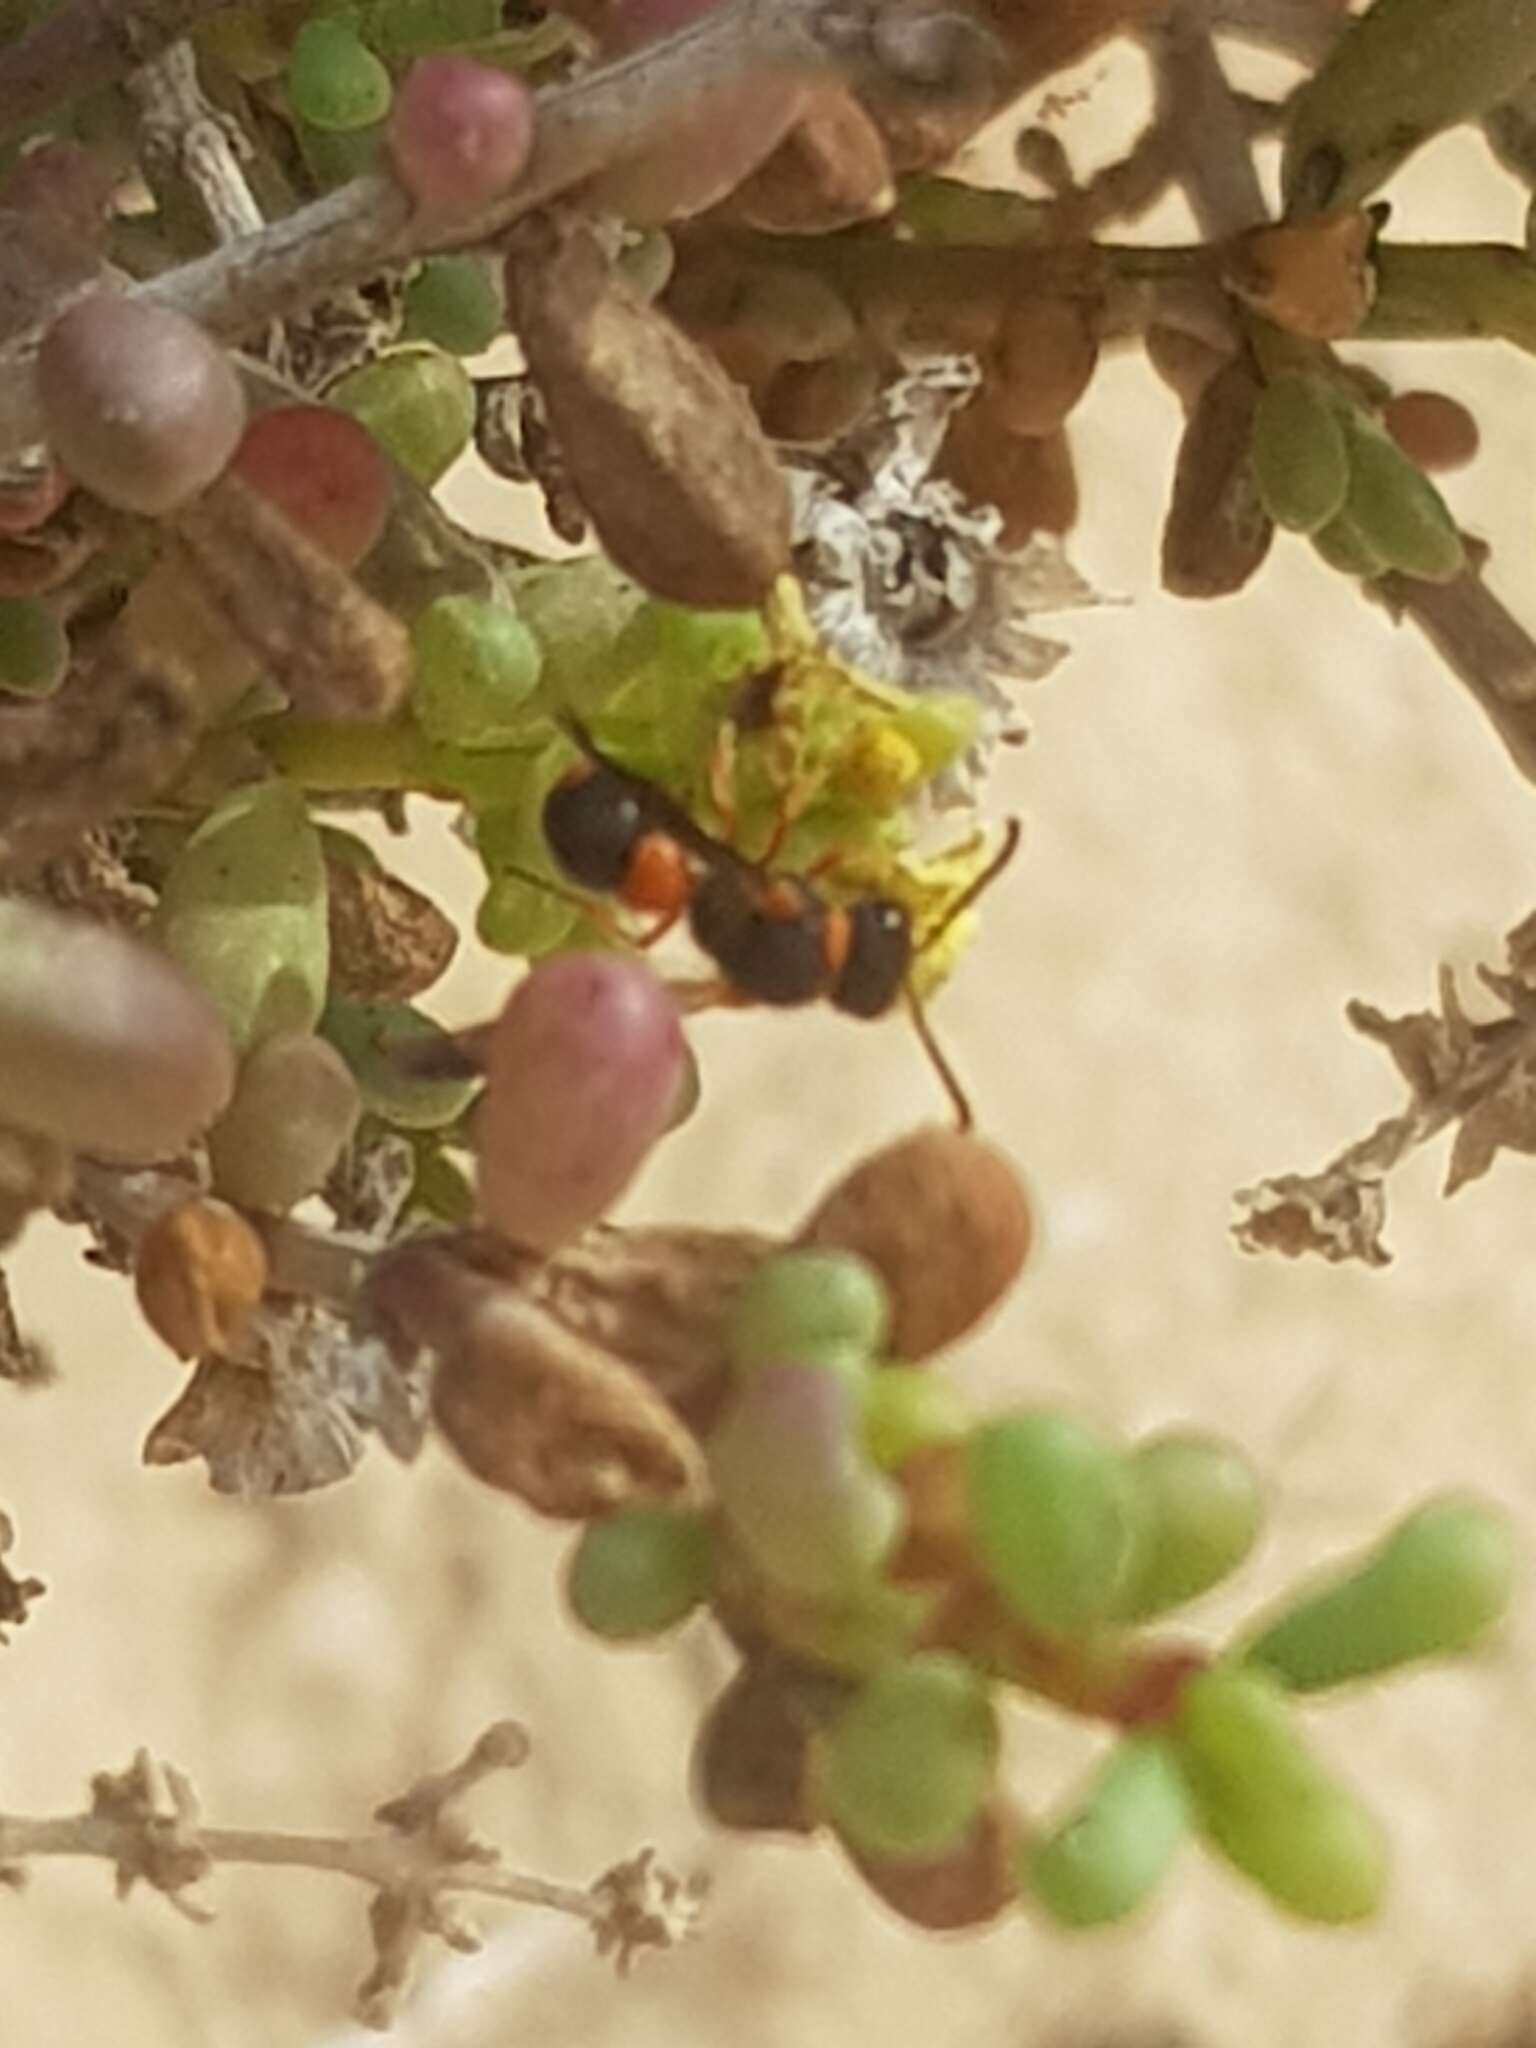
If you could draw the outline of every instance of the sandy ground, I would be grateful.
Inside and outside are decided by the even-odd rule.
[[[1445,1482],[1482,1486],[1532,1526],[1533,1168],[1515,1159],[1445,1206],[1433,1158],[1398,1176],[1390,1235],[1398,1260],[1385,1274],[1244,1260],[1225,1236],[1230,1191],[1263,1172],[1310,1165],[1396,1104],[1388,1063],[1342,1027],[1347,996],[1405,1009],[1428,999],[1436,962],[1497,958],[1499,935],[1536,901],[1536,804],[1454,682],[1293,545],[1282,545],[1251,594],[1205,613],[1155,595],[1154,536],[1175,430],[1174,405],[1131,359],[1101,373],[1079,436],[1090,511],[1078,557],[1099,586],[1135,602],[1066,623],[1077,656],[1033,701],[1036,734],[999,793],[1028,814],[1028,843],[941,1015],[991,1132],[1024,1162],[1044,1209],[1044,1241],[1027,1285],[959,1367],[989,1397],[1065,1398],[1129,1431],[1180,1416],[1234,1433],[1274,1478],[1271,1535],[1211,1630],[1314,1560],[1366,1539],[1401,1506]],[[194,1471],[143,1472],[136,1451],[176,1372],[62,1232],[36,1231],[16,1265],[21,1300],[68,1367],[55,1392],[0,1404],[0,1488],[50,1596],[0,1661],[0,1807],[68,1811],[88,1774],[147,1744],[191,1772],[213,1817],[238,1824],[340,1830],[506,1712],[534,1728],[534,1761],[479,1802],[484,1823],[526,1868],[580,1881],[645,1840],[716,1873],[708,1938],[615,1984],[560,1920],[498,1915],[478,1960],[434,1956],[396,2039],[412,2048],[648,2048],[666,2042],[1027,2048],[1068,2039],[1414,2048],[1504,1999],[1531,1960],[1528,1856],[1536,1823],[1536,1627],[1528,1598],[1481,1668],[1430,1674],[1317,1712],[1316,1737],[1387,1815],[1399,1854],[1391,1904],[1366,1933],[1300,1932],[1192,1852],[1150,1915],[1119,1935],[1070,1944],[1021,1921],[963,1944],[923,1940],[886,1919],[823,1851],[722,1843],[691,1818],[682,1787],[687,1732],[719,1666],[708,1639],[618,1655],[579,1639],[560,1616],[554,1581],[563,1540],[432,1453],[406,1471],[376,1452],[350,1486],[291,1505],[249,1508],[208,1497]],[[102,1867],[51,1864],[0,1918],[0,2048],[338,2048],[365,2039],[340,2021],[366,1958],[359,1893],[333,1879],[235,1870],[216,1879],[217,1924],[195,1930],[151,1897],[116,1906]],[[810,1017],[701,1026],[707,1105],[655,1163],[633,1213],[785,1224],[843,1160],[934,1109],[931,1082],[907,1033]],[[1505,547],[1504,586],[1528,611],[1536,407],[1528,362],[1468,348],[1442,379],[1499,428],[1456,503]],[[1452,143],[1404,183],[1404,218],[1442,232],[1519,235],[1518,196],[1482,182],[1475,149]],[[1039,1812],[1063,1794],[1088,1753],[1080,1734],[1039,1716],[1017,1727],[1018,1780]],[[437,1006],[451,1020],[483,1012],[507,975],[478,956],[456,965]],[[469,870],[429,820],[420,870],[462,902]]]

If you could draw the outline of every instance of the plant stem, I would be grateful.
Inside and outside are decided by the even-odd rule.
[[[601,1911],[589,1890],[472,1861],[459,1866],[432,1858],[414,1838],[381,1833],[348,1837],[200,1826],[195,1839],[214,1864],[240,1864],[307,1869],[344,1875],[382,1891],[428,1882],[434,1891],[477,1894],[558,1911],[592,1923]],[[85,1856],[117,1862],[136,1847],[140,1831],[134,1823],[85,1812],[80,1815],[35,1819],[0,1814],[0,1865],[51,1856]]]
[[[252,728],[252,735],[275,766],[294,783],[316,792],[368,789],[399,790],[451,797],[458,792],[445,777],[436,752],[414,724],[404,721],[373,723],[312,720],[283,715]]]
[[[717,87],[765,71],[857,79],[880,69],[861,34],[879,16],[879,0],[848,0],[841,11],[820,0],[730,0],[677,34],[539,96],[533,153],[520,181],[489,208],[452,222],[417,217],[407,192],[386,172],[367,173],[290,215],[138,288],[145,297],[178,310],[229,342],[297,312],[340,286],[355,285],[422,252],[491,241],[512,223],[674,129],[680,116]],[[0,350],[0,463],[43,438],[30,371],[42,324]]]
[[[105,87],[153,58],[202,22],[229,8],[235,0],[68,0],[5,50],[0,68],[0,142],[8,142],[40,122],[55,109]]]

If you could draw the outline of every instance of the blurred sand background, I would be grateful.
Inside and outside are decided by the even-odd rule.
[[[1102,369],[1077,436],[1088,512],[1074,553],[1097,586],[1133,602],[1061,622],[1076,655],[1030,702],[1036,730],[996,793],[1028,814],[1028,840],[939,1016],[989,1130],[1025,1164],[1045,1219],[1029,1282],[961,1366],[986,1396],[1064,1398],[1131,1432],[1180,1416],[1235,1434],[1275,1481],[1271,1535],[1212,1629],[1313,1560],[1366,1539],[1406,1502],[1443,1483],[1486,1487],[1535,1531],[1536,1167],[1513,1159],[1445,1206],[1439,1150],[1396,1177],[1386,1273],[1244,1260],[1226,1238],[1230,1191],[1265,1172],[1313,1165],[1398,1102],[1389,1063],[1341,1023],[1347,996],[1405,1009],[1430,999],[1435,963],[1498,959],[1500,934],[1536,904],[1536,803],[1469,702],[1408,631],[1396,632],[1292,542],[1241,600],[1203,611],[1156,594],[1155,540],[1177,426],[1174,402],[1130,356]],[[0,1397],[0,1490],[49,1596],[0,1660],[0,1809],[72,1811],[88,1776],[146,1744],[192,1774],[211,1818],[238,1825],[341,1830],[505,1713],[532,1725],[534,1760],[480,1797],[478,1815],[521,1867],[580,1882],[646,1840],[716,1873],[706,1939],[616,1984],[563,1921],[493,1912],[478,1960],[435,1952],[395,2037],[404,2048],[653,2048],[665,2043],[976,2048],[1185,2039],[1251,2048],[1418,2048],[1501,2004],[1532,1961],[1530,1852],[1536,1839],[1536,1627],[1529,1598],[1483,1667],[1430,1674],[1316,1712],[1316,1738],[1372,1795],[1398,1844],[1397,1884],[1379,1925],[1346,1935],[1299,1931],[1191,1852],[1149,1915],[1118,1935],[1071,1944],[1020,1919],[981,1939],[937,1943],[897,1927],[822,1850],[721,1841],[689,1817],[685,1737],[721,1666],[704,1634],[656,1651],[606,1652],[568,1628],[555,1589],[565,1537],[479,1489],[434,1448],[409,1470],[375,1449],[352,1484],[299,1502],[247,1507],[209,1496],[197,1470],[142,1471],[137,1451],[177,1372],[63,1231],[35,1230],[15,1265],[19,1301],[65,1362],[63,1384],[34,1398]],[[217,1924],[193,1929],[148,1895],[117,1906],[103,1866],[51,1863],[0,1914],[0,2048],[340,2048],[368,2039],[342,2020],[367,1958],[360,1891],[339,1880],[259,1870],[216,1877]],[[703,1023],[705,1107],[654,1162],[633,1214],[785,1225],[856,1151],[937,1110],[931,1079],[905,1030],[805,1017]],[[1505,593],[1530,616],[1536,368],[1513,354],[1469,347],[1430,363],[1381,352],[1383,367],[1472,400],[1492,445],[1451,491],[1467,521],[1499,538]],[[1413,233],[1520,238],[1522,200],[1459,138],[1399,180],[1400,223]],[[1064,128],[1082,171],[1102,161],[1135,122],[1142,80],[1134,59],[1095,61],[1069,82],[1094,88]],[[1038,1812],[1067,1789],[1092,1740],[1043,1716],[1018,1725],[1019,1781]],[[469,948],[434,999],[445,1019],[469,1020],[497,1000],[508,971]],[[470,903],[470,862],[427,817],[414,867],[449,902]],[[516,504],[468,481],[475,519],[512,533]],[[1181,233],[1172,205],[1139,232]]]

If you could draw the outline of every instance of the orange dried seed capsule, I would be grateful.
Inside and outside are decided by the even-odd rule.
[[[150,1225],[139,1242],[134,1271],[135,1292],[146,1321],[180,1358],[200,1358],[229,1350],[245,1333],[265,1291],[270,1267],[265,1245],[254,1227],[232,1206],[213,1197],[197,1195],[162,1212]]]
[[[1372,211],[1350,208],[1302,222],[1258,227],[1236,238],[1226,251],[1221,282],[1237,297],[1278,326],[1294,334],[1319,341],[1345,338],[1358,332],[1375,298],[1376,284],[1371,252],[1379,224]]]

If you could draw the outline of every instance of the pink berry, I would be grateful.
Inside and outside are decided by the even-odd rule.
[[[47,438],[55,456],[78,482],[108,505],[153,516],[168,513],[200,493],[224,470],[240,439],[246,418],[242,383],[224,350],[192,320],[140,296],[98,291],[74,303],[47,329],[37,359],[36,378]]]
[[[477,1178],[482,1208],[489,1224],[517,1242],[551,1250],[603,1216],[630,1183],[654,1144],[669,1128],[687,1063],[679,1012],[667,988],[642,962],[618,955],[579,952],[542,961],[519,983],[489,1035],[486,1059],[487,1086],[476,1119]]]
[[[388,120],[387,145],[398,178],[422,208],[449,216],[471,215],[504,193],[520,178],[533,146],[534,97],[525,84],[508,74],[456,56],[441,54],[420,59],[412,68],[397,91]]]

